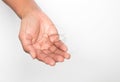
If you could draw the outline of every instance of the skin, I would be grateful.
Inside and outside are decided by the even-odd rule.
[[[63,62],[65,58],[66,59],[69,59],[71,54],[67,53],[67,49],[68,50],[66,45],[59,39],[59,35],[57,30],[55,26],[51,20],[49,18],[37,5],[34,1],[35,0],[3,0],[6,4],[12,8],[19,17],[21,20],[21,26],[19,34],[19,38],[23,47],[24,51],[30,54],[31,55],[33,59],[37,59],[51,66],[53,66],[58,62]]]

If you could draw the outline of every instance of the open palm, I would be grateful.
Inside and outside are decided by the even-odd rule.
[[[47,64],[51,65],[55,65],[56,62],[60,62],[64,61],[65,58],[68,59],[70,58],[70,56],[67,52],[67,48],[63,42],[59,39],[59,35],[55,26],[52,22],[43,12],[36,11],[34,12],[33,12],[26,16],[22,19],[20,32],[19,37],[23,47],[24,51],[27,51],[25,52],[30,53],[33,58],[37,58],[38,60],[42,61]]]

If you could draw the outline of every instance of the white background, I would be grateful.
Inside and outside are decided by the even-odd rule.
[[[60,33],[64,37],[64,41],[67,45],[72,56],[70,60],[67,60],[63,63],[58,63],[55,67],[51,67],[46,65],[43,63],[36,60],[34,60],[27,54],[23,52],[21,45],[19,41],[18,36],[20,25],[20,20],[11,9],[7,6],[1,1],[0,2],[0,82],[120,82],[120,0],[35,0],[38,4],[43,10],[52,20],[54,22]]]

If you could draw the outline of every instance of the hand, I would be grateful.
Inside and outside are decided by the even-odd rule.
[[[19,35],[20,40],[22,44],[24,51],[28,53],[33,57],[31,58],[35,58],[47,64],[52,66],[56,64],[58,62],[63,62],[65,58],[68,59],[70,58],[70,54],[67,53],[67,48],[65,44],[59,39],[59,35],[55,26],[52,22],[42,11],[38,10],[34,11],[28,14],[23,17],[21,23],[21,27]]]

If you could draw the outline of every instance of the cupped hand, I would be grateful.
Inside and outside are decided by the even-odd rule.
[[[52,66],[54,65],[58,62],[63,62],[64,60],[65,59],[69,59],[71,54],[67,53],[67,48],[65,44],[59,39],[59,35],[57,30],[55,26],[52,22],[42,11],[38,10],[36,11],[34,11],[28,14],[22,18],[20,31],[19,36],[19,38],[22,44],[24,51],[28,53],[35,59],[35,58],[47,64]]]

